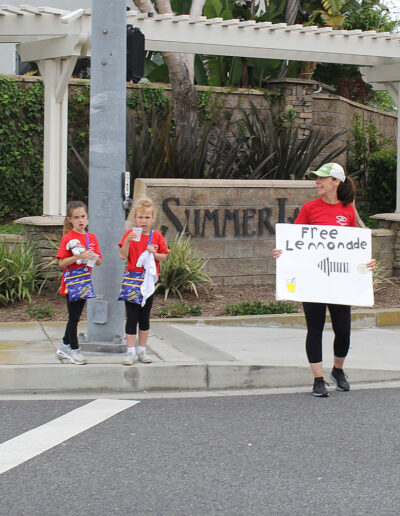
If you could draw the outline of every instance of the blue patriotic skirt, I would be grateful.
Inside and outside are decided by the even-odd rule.
[[[90,267],[86,266],[73,269],[69,269],[65,270],[64,274],[64,278],[69,301],[74,302],[83,299],[94,298],[95,296],[91,278],[91,272]]]
[[[140,289],[144,279],[144,272],[137,272],[125,270],[122,281],[121,289],[120,294],[118,300],[123,300],[128,302],[135,303],[141,305],[143,298]]]

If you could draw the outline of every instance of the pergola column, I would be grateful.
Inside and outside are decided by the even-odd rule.
[[[397,108],[397,165],[396,188],[396,208],[395,213],[400,213],[400,63],[394,64],[387,64],[370,67],[361,67],[360,70],[364,80],[372,85],[374,89],[382,91],[388,91],[396,104]]]
[[[397,107],[397,166],[396,197],[396,213],[400,213],[400,84],[393,84],[393,92],[391,92],[393,98],[396,103]]]
[[[44,133],[43,186],[43,215],[65,215],[66,205],[67,177],[67,153],[68,111],[68,81],[78,58],[75,56],[64,59],[38,60],[39,69],[43,79],[45,88],[44,93]]]

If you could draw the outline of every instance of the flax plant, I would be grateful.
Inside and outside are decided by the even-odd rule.
[[[390,274],[391,270],[381,260],[377,259],[375,269],[373,273],[373,285],[374,293],[390,285],[400,288],[392,280]]]
[[[199,257],[196,250],[192,246],[191,238],[183,233],[177,233],[172,241],[167,244],[170,252],[166,260],[160,264],[160,271],[159,282],[156,288],[161,288],[164,292],[164,298],[167,299],[170,293],[177,295],[183,302],[183,295],[184,291],[189,290],[193,292],[198,296],[198,288],[200,287],[207,291],[209,286],[212,284],[212,280],[204,270],[208,260]]]
[[[40,278],[40,273],[43,269],[43,265],[37,262],[37,255],[34,248],[24,243],[11,246],[9,247],[4,240],[0,242],[0,304],[6,305],[26,299],[31,300],[31,294],[36,291],[40,291],[43,284],[44,280]]]

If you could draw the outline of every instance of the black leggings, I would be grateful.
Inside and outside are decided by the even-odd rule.
[[[153,302],[153,295],[151,295],[146,301],[145,305],[142,307],[138,304],[125,301],[127,316],[126,324],[125,328],[126,334],[132,335],[136,335],[137,331],[137,324],[139,323],[139,331],[145,331],[149,330],[150,326],[149,320],[150,318],[150,314]]]
[[[306,351],[309,363],[317,363],[322,362],[322,335],[324,327],[326,314],[327,305],[331,316],[332,326],[335,335],[334,344],[334,356],[341,358],[346,357],[350,346],[351,316],[351,307],[347,305],[328,304],[303,302],[303,306],[307,324]]]
[[[72,349],[79,349],[77,330],[78,325],[83,309],[85,305],[86,299],[82,299],[74,302],[69,302],[67,294],[66,296],[67,305],[68,311],[68,320],[65,332],[63,339],[63,344],[69,344]]]

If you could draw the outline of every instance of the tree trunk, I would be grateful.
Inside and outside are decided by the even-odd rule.
[[[300,4],[300,0],[286,0],[285,11],[285,20],[288,25],[294,24],[297,16],[298,11]],[[277,78],[281,79],[285,77],[287,73],[289,61],[285,60],[282,65]]]
[[[203,12],[203,8],[206,0],[192,0],[192,3],[190,11],[190,17],[196,17],[201,16]],[[194,84],[194,64],[195,54],[185,54],[185,60],[191,82]]]
[[[134,5],[143,13],[150,12],[155,12],[155,10],[151,0],[133,0]]]
[[[184,135],[187,127],[198,123],[198,99],[197,92],[190,77],[184,54],[165,52],[161,53],[168,67],[172,91],[176,129],[177,136]],[[142,12],[154,12],[154,7],[150,0],[133,0],[136,6]],[[157,6],[159,14],[167,14],[172,12],[170,0],[157,0]],[[198,0],[200,5],[202,0]]]
[[[167,64],[169,71],[173,98],[176,129],[177,134],[183,135],[188,124],[193,125],[197,124],[198,120],[198,97],[196,89],[190,79],[188,70],[184,59],[181,54],[163,52],[162,54],[164,59]]]

